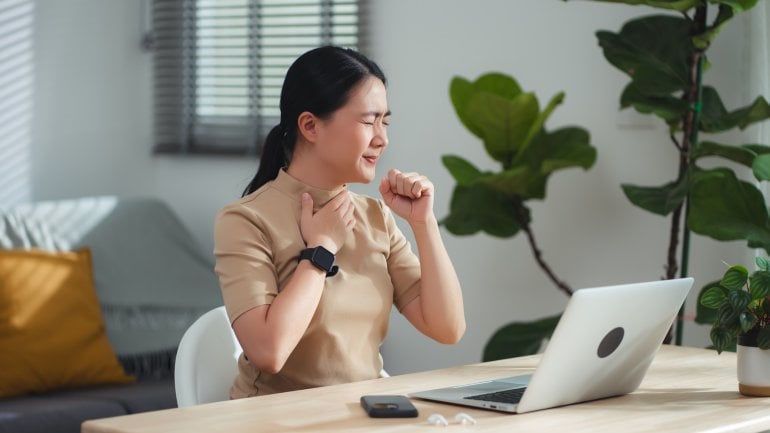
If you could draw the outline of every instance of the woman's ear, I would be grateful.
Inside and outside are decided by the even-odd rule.
[[[302,138],[306,141],[314,144],[317,140],[318,131],[317,131],[319,120],[315,115],[306,111],[301,113],[298,117],[297,123],[298,131]]]

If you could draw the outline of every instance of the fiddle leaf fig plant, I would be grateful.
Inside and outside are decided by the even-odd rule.
[[[441,160],[456,182],[450,204],[450,213],[441,221],[452,234],[469,235],[482,231],[497,237],[513,237],[521,231],[525,231],[537,263],[559,289],[570,296],[572,289],[557,277],[544,260],[536,242],[532,226],[532,217],[527,202],[534,199],[545,200],[547,182],[551,174],[559,170],[576,167],[588,170],[596,161],[596,149],[591,145],[588,131],[572,126],[549,131],[544,126],[552,111],[564,101],[564,92],[554,95],[542,110],[535,94],[524,91],[513,77],[500,73],[487,73],[472,81],[457,76],[450,84],[450,96],[457,115],[463,125],[482,142],[487,154],[500,165],[498,171],[483,171],[467,160],[457,155],[444,155]],[[536,352],[555,327],[558,315],[533,322],[514,323],[503,327],[494,334],[485,348],[484,360],[523,355]]]
[[[679,12],[674,14],[644,16],[627,21],[618,32],[598,31],[596,35],[607,61],[628,76],[629,80],[620,97],[620,109],[632,108],[639,112],[656,116],[667,125],[669,142],[677,151],[678,169],[674,179],[657,186],[622,185],[623,192],[631,203],[647,211],[663,216],[670,216],[669,239],[665,267],[665,279],[688,275],[689,239],[692,232],[718,240],[745,240],[749,248],[761,248],[770,253],[770,217],[762,194],[754,183],[770,179],[770,147],[756,143],[729,144],[710,140],[700,140],[699,133],[720,133],[738,128],[742,129],[770,118],[770,105],[764,97],[758,96],[744,106],[732,110],[726,107],[716,88],[702,83],[702,76],[710,67],[706,52],[719,33],[737,14],[750,10],[758,0],[592,0],[633,5],[642,5]],[[682,318],[677,323],[676,343],[681,344]],[[736,163],[748,169],[742,171],[734,169]],[[696,321],[709,320],[699,317]]]
[[[721,280],[706,287],[699,301],[705,308],[715,311],[715,316],[710,335],[713,346],[719,353],[725,350],[733,350],[740,336],[749,336],[753,339],[750,343],[761,349],[770,349],[770,299],[770,264],[766,258],[757,257],[756,262],[758,269],[750,275],[746,268],[739,265],[731,266],[724,274]]]

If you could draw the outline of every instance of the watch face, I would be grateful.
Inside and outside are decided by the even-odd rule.
[[[318,247],[314,249],[313,254],[311,261],[315,264],[327,271],[331,271],[334,261],[334,255],[323,247]]]

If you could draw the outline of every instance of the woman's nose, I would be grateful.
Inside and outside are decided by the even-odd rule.
[[[375,135],[372,141],[375,146],[380,147],[384,147],[388,145],[388,140],[387,131],[385,126],[380,126],[376,131]]]

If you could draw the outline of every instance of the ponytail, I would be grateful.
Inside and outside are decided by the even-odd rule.
[[[286,139],[286,133],[284,128],[279,124],[272,128],[265,141],[261,154],[259,167],[257,173],[242,193],[243,197],[255,191],[268,182],[274,180],[277,176],[280,169],[288,164],[288,160],[287,155],[291,155],[285,147],[290,141]]]

